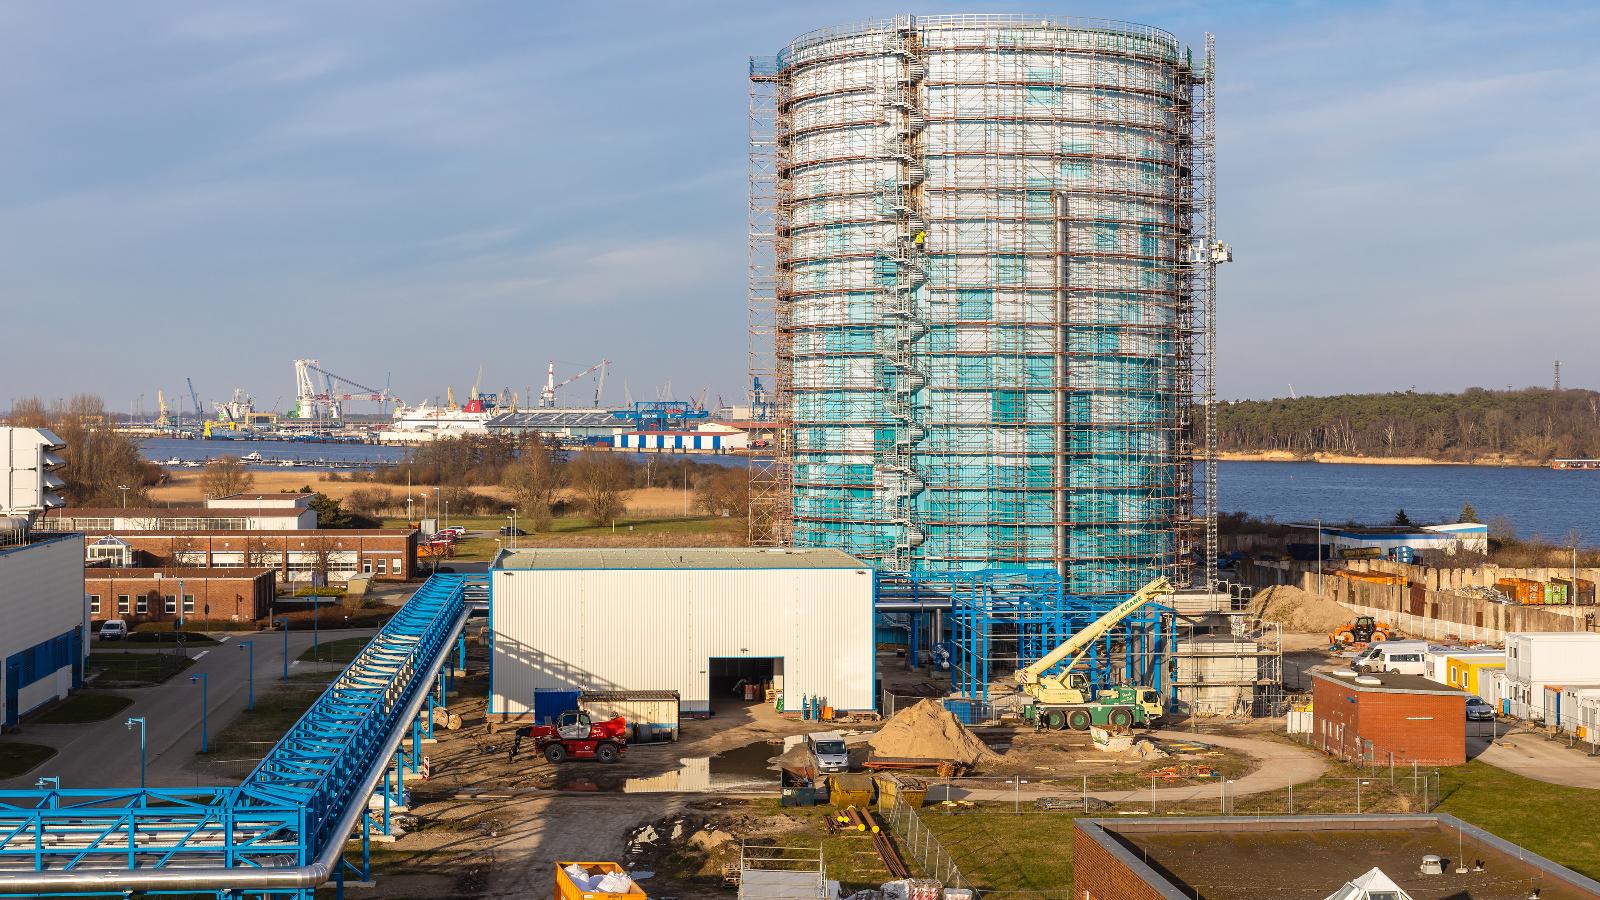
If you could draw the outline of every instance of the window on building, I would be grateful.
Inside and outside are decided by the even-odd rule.
[[[183,595],[183,610],[186,615],[192,615],[195,611],[195,600],[194,596],[187,593]]]
[[[101,604],[99,595],[89,595],[89,605],[91,614],[98,615],[101,610]]]
[[[147,614],[148,610],[148,597],[144,593],[137,596],[135,611],[139,614]]]
[[[117,612],[121,614],[127,614],[129,611],[129,595],[118,595],[117,602]]]
[[[371,574],[373,571],[373,562],[369,559],[362,559],[362,572],[366,574]]]
[[[164,608],[166,613],[176,613],[177,609],[176,600],[176,595],[164,595]]]
[[[377,560],[377,574],[382,575],[387,575],[387,560]]]

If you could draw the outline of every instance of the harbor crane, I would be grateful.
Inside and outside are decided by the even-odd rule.
[[[342,415],[342,402],[354,400],[368,400],[386,405],[392,398],[387,388],[380,390],[341,376],[322,368],[317,359],[298,359],[294,361],[297,390],[296,419],[339,419]],[[320,386],[317,376],[321,376]]]
[[[556,391],[598,370],[599,375],[595,392],[593,406],[599,408],[607,370],[612,362],[608,360],[603,360],[558,383],[555,379],[555,360],[548,363],[547,374],[547,381],[540,394],[540,407],[554,407],[556,402]]]
[[[1014,673],[1014,682],[1035,701],[1025,712],[1025,717],[1039,726],[1054,729],[1070,727],[1076,730],[1087,730],[1091,724],[1126,728],[1158,718],[1164,713],[1158,692],[1146,687],[1124,686],[1102,691],[1099,697],[1092,697],[1088,676],[1076,669],[1096,642],[1124,620],[1149,603],[1176,592],[1164,575],[1148,583],[1096,620],[1077,632],[1038,660]],[[1048,674],[1064,661],[1066,665],[1055,674]]]
[[[205,414],[202,405],[192,382],[192,378],[185,377],[190,397],[194,407],[197,423],[205,418]]]

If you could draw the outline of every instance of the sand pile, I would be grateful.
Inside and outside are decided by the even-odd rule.
[[[996,761],[999,757],[936,700],[925,699],[893,716],[869,741],[875,755],[887,757],[951,760],[971,766]]]
[[[1278,623],[1288,632],[1324,633],[1351,621],[1353,613],[1332,600],[1325,599],[1297,587],[1284,585],[1269,587],[1255,594],[1252,603],[1252,611],[1260,621]]]

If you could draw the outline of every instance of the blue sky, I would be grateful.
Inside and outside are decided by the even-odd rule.
[[[549,358],[567,373],[605,357],[616,361],[607,395],[650,398],[669,378],[676,394],[742,395],[745,352],[745,62],[812,28],[909,10],[882,3],[460,3],[100,4],[1,4],[0,261],[8,335],[1,397],[96,392],[121,409],[194,378],[204,400],[244,386],[266,407],[293,402],[292,359],[301,355],[411,400],[464,390],[482,365],[487,387],[537,385]],[[1050,7],[1046,13],[1115,17],[1161,27],[1196,45],[1210,29],[1220,43],[1220,226],[1237,259],[1221,272],[1221,394],[1239,398],[1363,390],[1546,384],[1558,356],[1568,385],[1600,386],[1593,342],[1600,263],[1595,160],[1600,159],[1600,9],[1582,5],[1151,3]],[[1020,10],[972,2],[914,12]]]

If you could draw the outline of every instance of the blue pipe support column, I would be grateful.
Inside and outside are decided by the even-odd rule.
[[[433,737],[435,700],[433,694],[430,693],[427,704],[427,710],[425,718],[425,737],[431,740]]]
[[[920,613],[914,611],[909,616],[910,620],[908,642],[908,664],[911,669],[916,669],[918,665],[919,631],[918,625],[921,617]]]

